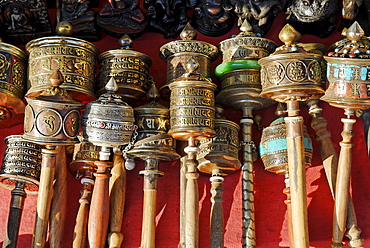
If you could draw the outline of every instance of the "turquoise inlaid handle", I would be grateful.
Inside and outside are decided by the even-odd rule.
[[[230,71],[240,69],[256,69],[260,70],[261,68],[261,66],[259,65],[257,60],[232,60],[234,61],[230,61],[222,63],[215,68],[215,75],[216,77],[220,77],[223,74]]]
[[[285,138],[283,138],[281,139],[271,140],[264,142],[259,145],[259,150],[260,156],[262,156],[266,154],[276,152],[276,151],[287,150],[287,142]],[[304,138],[304,148],[307,149],[312,150],[312,145],[309,139],[308,138]]]

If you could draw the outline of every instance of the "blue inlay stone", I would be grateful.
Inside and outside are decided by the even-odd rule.
[[[361,80],[365,80],[363,81],[367,80],[367,74],[368,76],[367,69],[366,67],[362,67],[361,69],[361,73],[360,74]]]
[[[345,67],[345,79],[347,80],[351,80],[353,71],[351,67],[347,67],[346,69]]]

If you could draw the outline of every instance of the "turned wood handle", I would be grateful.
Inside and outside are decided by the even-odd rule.
[[[77,214],[75,227],[74,230],[74,234],[72,247],[75,248],[83,248],[86,246],[87,236],[87,231],[88,217],[91,198],[92,191],[93,187],[93,180],[91,179],[84,178],[85,182],[82,190],[81,191],[81,197],[79,200],[80,206]]]
[[[295,247],[294,245],[294,241],[292,227],[292,222],[291,205],[290,186],[289,174],[286,174],[289,172],[286,172],[285,177],[285,182],[286,188],[284,188],[283,193],[286,194],[287,198],[284,202],[287,206],[288,225],[288,233],[289,243],[289,247]]]
[[[26,193],[24,189],[24,183],[20,182],[17,182],[16,186],[12,191],[12,195],[8,220],[6,233],[4,237],[3,248],[16,248],[17,246],[18,236],[21,218],[24,205],[25,198],[27,197]]]
[[[57,151],[55,173],[55,178],[53,191],[55,196],[58,196],[52,198],[51,210],[50,217],[50,230],[49,239],[50,247],[63,247],[63,241],[64,227],[67,210],[67,171],[66,152],[64,146],[57,146],[56,151]]]
[[[42,158],[40,180],[37,202],[35,226],[33,235],[32,248],[40,247],[44,247],[46,241],[48,226],[51,204],[53,193],[53,184],[55,171],[56,159],[57,152],[54,147],[49,146],[48,149],[42,149]]]
[[[212,203],[210,217],[210,238],[211,248],[224,248],[224,224],[223,205],[222,207],[223,199],[223,184],[224,178],[220,175],[214,174],[210,179],[212,187],[210,191],[212,195],[210,199]]]
[[[186,170],[187,168],[185,164],[186,162],[186,156],[185,156],[180,159],[180,219],[179,217],[180,225],[180,237],[179,248],[185,248],[185,211],[186,213],[185,206],[186,186],[187,179],[186,178]]]
[[[104,248],[107,240],[107,236],[109,220],[109,211],[110,213],[109,204],[109,178],[110,176],[109,169],[112,165],[112,162],[102,161],[97,161],[93,164],[98,168],[96,173],[94,173],[95,178],[95,183],[91,201],[88,224],[88,239],[90,248]]]
[[[108,235],[108,243],[110,248],[120,248],[124,238],[123,234],[121,232],[121,228],[123,220],[124,209],[126,189],[126,170],[124,164],[125,163],[122,153],[115,153],[113,159],[113,167],[111,171],[111,177],[109,181],[110,208],[110,213],[109,228],[110,232]]]

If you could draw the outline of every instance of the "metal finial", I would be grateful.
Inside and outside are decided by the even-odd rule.
[[[356,21],[347,29],[346,34],[347,38],[352,41],[357,41],[361,39],[364,35],[365,33],[364,31],[357,21]]]
[[[73,28],[72,24],[67,21],[61,21],[63,22],[59,22],[56,27],[56,31],[57,35],[62,36],[71,36],[73,33]]]
[[[196,32],[189,22],[188,22],[180,34],[180,38],[183,40],[192,40],[196,38],[197,34]]]
[[[50,75],[49,80],[50,84],[55,87],[57,87],[61,85],[63,83],[64,79],[62,73],[57,69]]]
[[[148,100],[153,101],[157,102],[155,101],[159,100],[160,96],[159,92],[154,81],[152,81],[152,83],[151,87],[147,93],[147,96]]]
[[[199,65],[199,64],[195,59],[191,58],[186,62],[186,68],[188,73],[191,74],[193,73],[198,69]]]
[[[108,92],[114,92],[118,90],[118,87],[116,82],[114,78],[112,77],[111,77],[108,82],[105,86],[105,88],[107,91]]]
[[[124,49],[131,49],[133,42],[133,40],[129,37],[130,36],[126,34],[122,36],[118,41],[120,47]]]
[[[243,32],[252,32],[253,30],[253,28],[250,24],[247,19],[245,19],[240,27],[240,31]]]
[[[287,45],[290,45],[299,41],[301,37],[301,34],[297,31],[294,28],[294,27],[289,24],[286,24],[282,29],[279,34],[279,39]]]

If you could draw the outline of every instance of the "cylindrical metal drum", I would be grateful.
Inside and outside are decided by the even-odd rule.
[[[224,176],[232,173],[240,168],[241,164],[238,158],[239,143],[239,139],[238,135],[239,131],[239,127],[236,123],[226,119],[217,118],[215,121],[215,128],[216,134],[213,138],[201,140],[200,142],[199,149],[200,149],[197,155],[197,159],[199,163],[198,166],[199,171],[212,175],[212,171],[215,169],[220,169],[221,174]]]
[[[92,168],[96,166],[94,166],[94,162],[99,160],[99,155],[100,147],[96,146],[89,142],[85,140],[82,140],[81,142],[75,145],[73,156],[73,159],[69,166],[70,170],[74,173],[78,174],[79,175],[84,175],[84,171],[87,170],[92,170]]]
[[[74,144],[78,142],[77,136],[80,128],[80,114],[79,110],[83,104],[73,100],[63,88],[59,88],[59,86],[63,81],[63,77],[57,69],[50,77],[49,88],[45,90],[37,97],[26,97],[28,104],[25,111],[24,131],[23,138],[36,143],[46,145],[67,145]]]
[[[98,100],[92,102],[87,105],[82,121],[83,133],[84,138],[95,145],[107,147],[116,147],[129,143],[134,129],[134,113],[132,108],[122,100],[121,96],[114,94],[114,91],[118,89],[117,85],[112,77],[111,80],[106,84],[107,93],[100,96]]]
[[[21,135],[11,135],[6,138],[5,142],[7,146],[5,151],[2,165],[0,173],[0,177],[7,179],[12,179],[18,182],[29,183],[36,185],[40,184],[39,183],[41,167],[41,146],[37,144],[24,140]]]
[[[62,87],[67,90],[73,99],[80,101],[84,103],[89,102],[95,99],[95,78],[96,58],[99,52],[98,48],[91,43],[77,38],[62,36],[56,36],[52,37],[44,37],[33,40],[27,43],[26,48],[29,54],[28,69],[28,90],[26,94],[27,97],[35,96],[41,91],[49,87],[48,77],[57,69],[62,73],[64,80]]]
[[[286,127],[285,122],[282,116],[271,123],[270,126],[263,129],[261,140],[259,147],[259,152],[262,160],[264,164],[266,170],[278,174],[286,174],[288,170],[288,155],[287,150],[286,131]],[[304,158],[306,167],[309,167],[311,165],[312,153],[312,147],[311,140],[307,131],[304,126]]]
[[[152,64],[152,60],[146,55],[136,51],[131,50],[132,41],[128,35],[126,35],[120,39],[121,49],[111,50],[102,53],[98,58],[98,60],[100,67],[98,79],[98,96],[105,91],[105,86],[111,77],[114,77],[118,86],[117,94],[123,97],[123,100],[128,102],[130,105],[134,101],[141,100],[150,87],[149,74],[149,68]]]
[[[25,105],[23,99],[26,88],[26,70],[27,56],[22,50],[17,47],[0,41],[0,128],[7,128],[19,124],[23,122]]]
[[[182,40],[173,41],[166,44],[161,47],[159,55],[163,60],[167,62],[167,80],[165,85],[160,88],[160,91],[163,99],[168,100],[170,99],[169,84],[174,81],[181,76],[186,72],[186,64],[189,59],[192,59],[198,62],[199,65],[196,72],[206,78],[211,78],[211,62],[217,59],[218,55],[219,55],[217,47],[209,43],[193,40],[196,36],[195,30],[188,23],[180,35]]]

